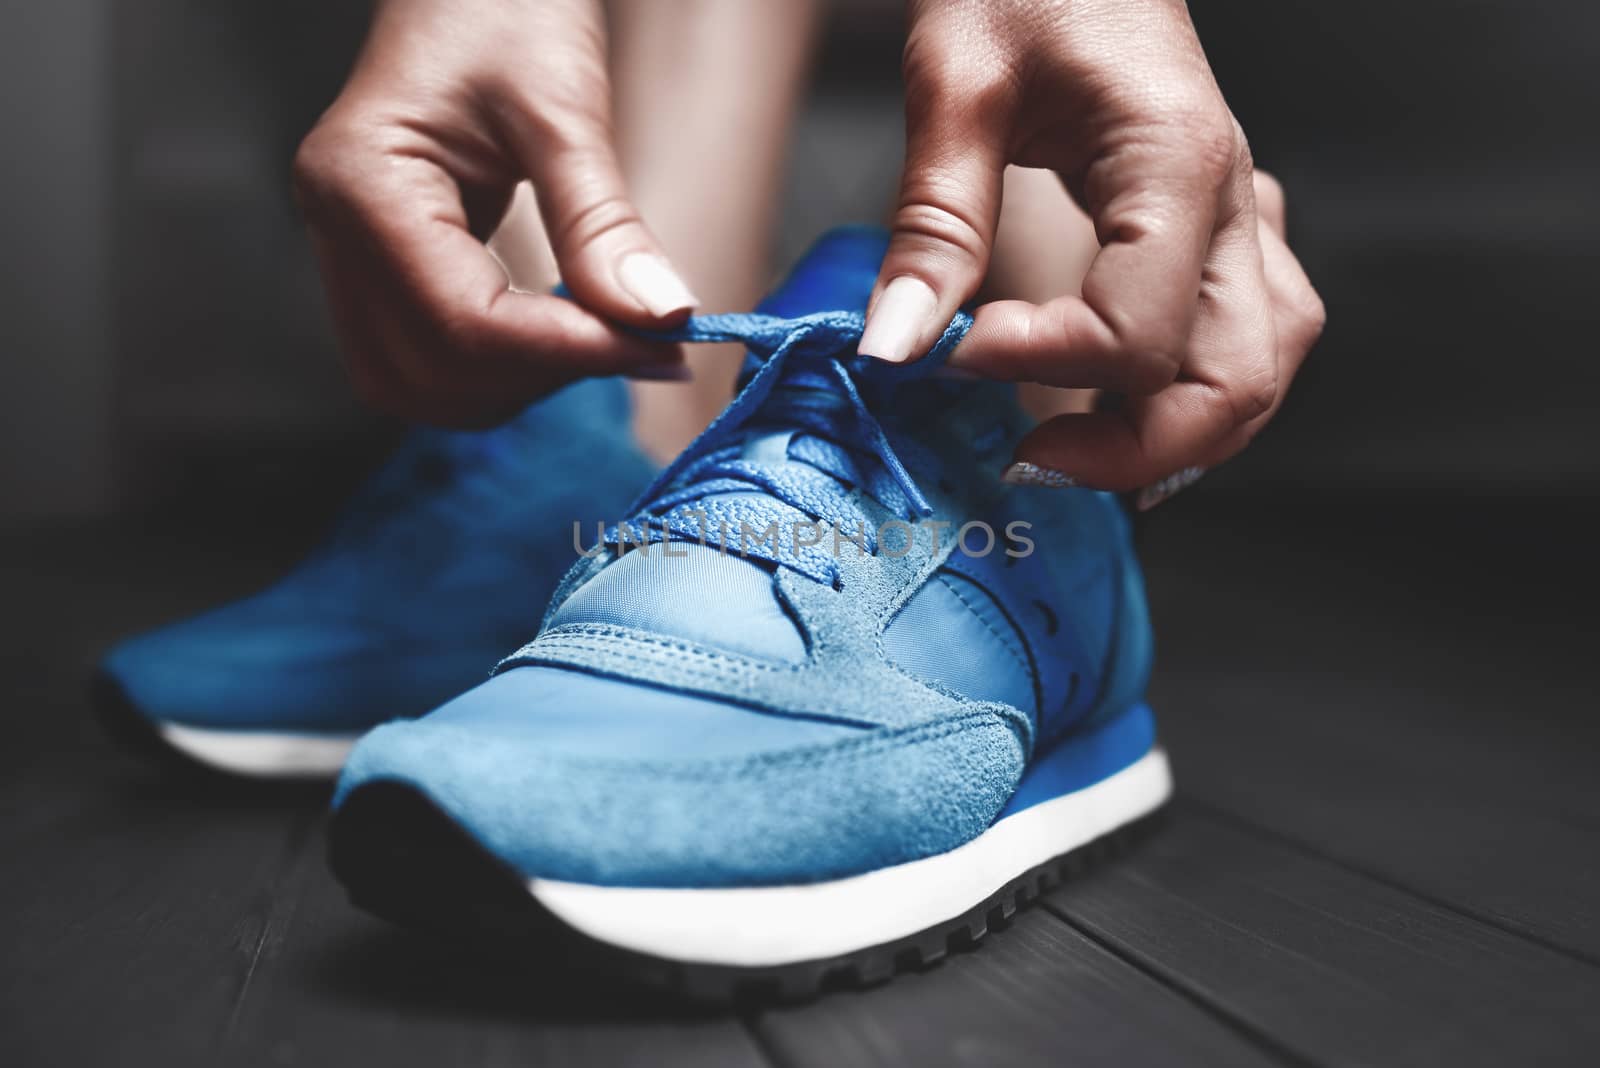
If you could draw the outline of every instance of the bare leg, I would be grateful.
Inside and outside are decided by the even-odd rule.
[[[812,0],[613,0],[611,6],[612,60],[618,145],[635,205],[704,305],[701,311],[748,310],[764,292],[771,272],[769,247],[781,185],[783,155],[812,47],[818,5]],[[632,383],[635,435],[646,450],[663,460],[675,455],[727,404],[741,359],[738,345],[693,346],[688,355],[696,376],[690,383]],[[558,276],[530,185],[523,184],[490,244],[515,288],[535,291],[552,287]]]
[[[523,181],[517,188],[510,207],[489,243],[489,247],[506,271],[510,284],[514,288],[531,292],[547,291],[558,281],[558,269],[545,232],[531,184]]]
[[[618,145],[635,204],[708,311],[748,310],[764,291],[771,274],[770,247],[789,129],[811,55],[818,5],[812,0],[611,0],[612,58]],[[634,383],[635,433],[646,450],[664,458],[675,454],[726,405],[740,363],[738,346],[696,346],[688,355],[696,377],[689,383]]]
[[[1069,294],[1080,294],[1082,280],[1099,246],[1090,220],[1068,196],[1053,172],[1012,167],[1006,170],[1002,212],[990,270],[981,299],[1018,299],[1038,303]],[[1019,391],[1019,400],[1036,417],[1042,419],[1058,414],[1089,411],[1094,403],[1094,391],[1027,385]]]

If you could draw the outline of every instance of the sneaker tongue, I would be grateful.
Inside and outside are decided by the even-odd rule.
[[[845,311],[865,312],[889,243],[889,233],[878,226],[849,226],[832,229],[816,240],[776,289],[763,300],[756,310],[760,313],[787,318],[797,318],[820,312]],[[794,430],[766,430],[749,434],[742,449],[746,458],[766,463],[805,462],[790,459],[788,449]],[[779,397],[787,386],[780,383],[774,395]],[[747,377],[755,368],[746,369]]]
[[[690,543],[676,543],[669,559],[658,544],[647,553],[630,552],[606,567],[570,597],[550,618],[549,625],[609,624],[635,628],[780,662],[804,656],[804,640],[776,598],[771,568],[737,554],[739,531],[733,530],[727,552]],[[886,232],[877,228],[855,227],[833,230],[819,239],[757,311],[787,319],[827,311],[864,311],[889,240]],[[750,434],[743,443],[745,457],[766,464],[798,463],[787,455],[795,430],[771,428]],[[735,490],[724,496],[760,496],[751,490]]]
[[[624,554],[576,590],[547,620],[549,628],[570,625],[626,627],[767,660],[791,662],[804,658],[806,648],[797,628],[778,600],[771,571],[737,555],[737,534],[725,553],[713,545],[674,542],[669,556],[660,543]]]
[[[746,437],[741,448],[741,454],[744,459],[759,463],[779,464],[789,461],[788,449],[795,432],[788,430],[778,430],[753,433]]]
[[[816,241],[779,286],[758,307],[758,312],[783,317],[796,317],[824,311],[865,311],[889,242],[888,232],[876,227],[842,227],[830,231]]]

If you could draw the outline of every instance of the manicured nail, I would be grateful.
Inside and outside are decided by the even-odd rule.
[[[623,289],[656,317],[664,317],[697,307],[699,300],[667,262],[659,256],[651,253],[636,252],[625,257],[617,267],[617,278]]]
[[[1205,474],[1206,469],[1202,467],[1188,467],[1164,478],[1140,491],[1136,499],[1136,508],[1140,511],[1147,511],[1191,485]]]
[[[1077,485],[1076,479],[1062,471],[1023,461],[1018,461],[1010,464],[1001,476],[1003,482],[1014,485],[1053,488],[1069,488]]]
[[[649,364],[639,365],[628,372],[628,377],[637,380],[683,382],[693,379],[692,371],[687,363],[677,362],[673,363]]]
[[[858,347],[859,354],[894,363],[906,363],[913,355],[913,350],[937,308],[937,296],[929,286],[915,277],[901,276],[891,280],[879,297],[867,322]]]

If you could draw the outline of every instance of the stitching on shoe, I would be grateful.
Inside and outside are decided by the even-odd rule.
[[[588,658],[601,655],[610,663],[637,665],[649,677],[639,681],[624,673],[616,676],[653,685],[667,685],[664,674],[713,686],[712,698],[749,705],[753,698],[745,684],[749,667],[792,681],[815,669],[812,660],[786,666],[766,663],[698,647],[692,643],[603,624],[570,624],[551,630],[501,663],[499,671],[522,665],[544,663],[614,674]],[[951,703],[950,713],[961,715],[963,709],[988,709],[1008,725],[1029,746],[1033,723],[1028,711],[996,702],[978,702],[917,677],[882,656],[880,634],[878,666],[896,678]],[[755,706],[779,715],[894,730],[905,725],[887,725],[880,715],[824,711],[754,700]],[[730,694],[722,684],[731,682],[737,692]],[[677,659],[664,662],[663,653],[671,653]]]
[[[821,766],[833,767],[840,759],[861,759],[881,752],[900,751],[939,741],[953,735],[969,733],[991,727],[1000,728],[1010,738],[1022,744],[1005,720],[988,705],[943,721],[904,728],[881,729],[867,736],[742,758],[736,760],[698,761],[664,765],[596,757],[544,757],[571,768],[614,771],[657,778],[671,778],[741,780],[760,779],[772,774]]]
[[[509,664],[525,657],[536,657],[543,647],[569,645],[582,648],[598,647],[597,643],[605,639],[616,639],[658,648],[675,653],[743,669],[747,668],[766,672],[795,674],[804,669],[804,662],[793,664],[774,664],[711,649],[680,639],[670,639],[624,627],[601,624],[565,624],[548,630],[508,659]],[[631,659],[642,660],[648,659],[633,653]]]

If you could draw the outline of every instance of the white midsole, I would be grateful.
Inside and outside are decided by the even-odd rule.
[[[1134,763],[1094,785],[1032,806],[997,822],[978,837],[949,852],[831,882],[767,887],[693,889],[600,886],[533,878],[528,889],[542,905],[575,930],[612,945],[667,959],[740,967],[770,966],[829,958],[911,935],[963,914],[1025,871],[1088,843],[1157,809],[1171,794],[1172,782],[1165,753],[1155,748]]]
[[[198,728],[158,720],[154,725],[166,742],[195,760],[212,768],[237,775],[265,778],[331,778],[338,774],[360,734],[304,734]]]

